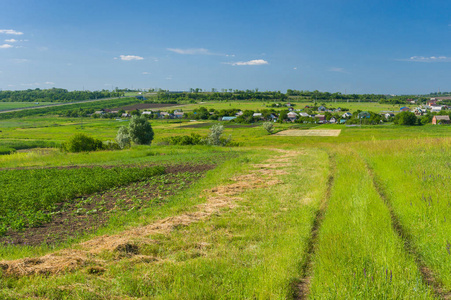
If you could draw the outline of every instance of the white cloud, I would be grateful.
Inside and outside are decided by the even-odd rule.
[[[120,59],[126,61],[139,60],[143,60],[144,58],[139,56],[131,55],[120,55]],[[119,58],[115,58],[113,59],[117,59]]]
[[[229,64],[233,66],[241,66],[258,65],[265,65],[269,64],[268,61],[266,61],[262,59],[258,59],[254,60],[246,61],[235,62],[227,63],[225,64]]]
[[[451,57],[441,56],[432,56],[428,57],[420,56],[413,56],[408,59],[403,59],[403,61],[423,62],[451,62]]]
[[[49,85],[53,85],[56,83],[52,82],[46,81],[48,82],[46,82],[43,84]]]
[[[12,39],[6,39],[5,42],[11,43],[18,42],[18,40]]]
[[[329,69],[329,71],[334,72],[344,73],[349,74],[349,72],[348,72],[343,68],[335,67],[333,67]]]
[[[292,68],[295,70],[297,70],[297,67]]]
[[[174,52],[179,54],[190,55],[214,55],[208,49],[202,48],[191,48],[187,49],[173,48],[167,48],[168,51]]]
[[[10,29],[0,29],[0,34],[3,33],[3,34],[18,35],[22,35],[23,33],[24,32],[20,32]]]
[[[29,61],[28,59],[14,59],[12,60],[16,63],[25,63]]]
[[[152,73],[149,72],[142,72],[143,75],[148,75]]]
[[[4,45],[0,45],[0,49],[3,49],[12,48],[13,46],[9,44],[2,44]]]

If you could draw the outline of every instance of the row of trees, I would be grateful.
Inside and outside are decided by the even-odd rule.
[[[0,91],[0,102],[65,102],[80,101],[92,99],[98,99],[123,96],[124,92],[111,92],[107,90],[97,91],[69,91],[65,89],[56,88],[48,89],[38,89],[32,89],[16,91]]]

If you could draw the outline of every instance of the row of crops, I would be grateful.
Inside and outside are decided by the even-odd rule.
[[[85,195],[134,182],[144,180],[152,176],[163,174],[166,170],[162,167],[116,167],[106,168],[99,166],[95,167],[71,168],[24,169],[0,171],[0,212],[0,235],[5,234],[8,229],[17,230],[37,226],[50,221],[59,203]]]

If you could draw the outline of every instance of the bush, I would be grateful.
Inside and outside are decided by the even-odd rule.
[[[68,141],[62,144],[62,148],[64,151],[71,152],[84,152],[100,150],[104,149],[102,141],[99,140],[82,133],[78,133],[70,137]]]
[[[231,143],[231,135],[227,138],[223,138],[222,135],[224,130],[224,126],[220,124],[215,124],[210,128],[210,132],[206,139],[206,143],[209,145],[223,146],[230,145]]]
[[[265,122],[263,123],[263,127],[268,133],[272,134],[273,130],[274,130],[274,126],[272,122]]]
[[[163,138],[162,144],[177,145],[194,145],[205,144],[204,140],[199,134],[191,133],[191,135],[179,136],[168,137],[164,139]]]

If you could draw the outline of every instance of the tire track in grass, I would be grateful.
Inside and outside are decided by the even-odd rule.
[[[293,299],[298,300],[302,300],[308,298],[310,288],[310,284],[313,274],[313,257],[315,256],[316,244],[317,246],[318,233],[326,211],[331,193],[332,187],[334,182],[334,178],[336,169],[335,158],[333,155],[329,154],[330,171],[328,176],[326,193],[315,216],[312,227],[310,238],[307,245],[306,252],[306,258],[304,262],[301,267],[301,273],[303,274],[303,278],[301,278],[294,289],[294,295]]]
[[[414,246],[413,239],[409,232],[403,227],[399,219],[395,213],[390,201],[381,183],[366,159],[361,158],[364,160],[370,176],[377,192],[387,207],[392,221],[393,228],[403,242],[405,251],[411,255],[414,259],[422,276],[423,282],[431,288],[436,296],[442,299],[451,299],[451,291],[444,290],[442,283],[437,279],[431,269],[426,264],[420,254]]]

